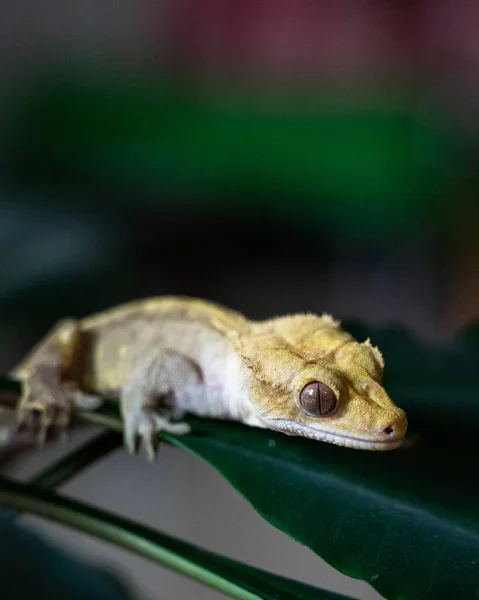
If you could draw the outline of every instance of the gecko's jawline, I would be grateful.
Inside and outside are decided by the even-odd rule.
[[[282,421],[283,426],[275,426],[275,429],[282,432],[305,437],[334,444],[340,446],[363,450],[382,451],[386,451],[395,449],[401,446],[405,438],[388,441],[369,440],[347,436],[336,433],[331,433],[317,430],[307,426],[299,426],[294,423]]]
[[[336,434],[327,434],[330,435],[335,439],[328,439],[323,440],[341,446],[364,450],[381,451],[386,451],[395,449],[401,446],[405,438],[389,442],[370,441],[354,438],[350,438],[339,436]]]

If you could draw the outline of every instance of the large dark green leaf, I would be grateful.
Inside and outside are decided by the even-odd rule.
[[[345,574],[368,581],[387,598],[473,598],[479,593],[479,487],[477,479],[477,454],[471,456],[447,447],[419,447],[414,450],[394,453],[368,454],[304,440],[284,438],[280,435],[265,435],[258,431],[238,426],[201,422],[195,427],[195,435],[175,440],[177,444],[200,456],[221,471],[267,520],[313,550]]]
[[[262,516],[295,539],[308,546],[343,573],[369,582],[388,599],[469,599],[479,597],[479,502],[478,451],[474,436],[479,429],[479,331],[472,329],[446,347],[438,348],[427,347],[399,331],[388,330],[373,332],[351,325],[354,334],[371,337],[383,349],[388,365],[387,387],[398,404],[406,409],[410,423],[412,445],[399,451],[383,453],[363,452],[236,425],[192,418],[193,434],[179,438],[164,434],[165,439],[199,456],[216,468],[247,498]],[[107,410],[94,418],[105,419]]]

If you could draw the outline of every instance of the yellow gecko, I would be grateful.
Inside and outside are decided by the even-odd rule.
[[[188,433],[189,425],[177,421],[187,412],[208,417],[235,420],[245,424],[359,449],[386,450],[397,448],[403,441],[407,427],[406,414],[395,405],[381,385],[384,366],[382,355],[369,341],[358,343],[330,315],[298,314],[257,322],[248,320],[240,314],[201,300],[175,297],[160,297],[133,302],[81,320],[64,319],[35,347],[25,360],[11,375],[23,382],[23,393],[18,408],[20,421],[29,420],[34,411],[40,413],[40,437],[50,426],[67,427],[76,407],[93,408],[99,405],[101,397],[119,397],[126,446],[134,453],[138,439],[149,458],[154,459],[156,434],[162,430],[180,434]]]

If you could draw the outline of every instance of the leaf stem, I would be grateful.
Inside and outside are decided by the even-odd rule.
[[[162,533],[152,531],[141,525],[111,514],[89,505],[65,498],[46,490],[26,484],[19,483],[4,477],[0,477],[0,504],[10,509],[32,513],[106,540],[166,566],[184,575],[199,581],[238,600],[257,600],[262,597],[250,592],[221,575],[221,562],[225,559],[207,551]],[[234,579],[235,561],[229,561],[228,577]]]
[[[82,445],[77,449],[61,459],[30,480],[29,484],[46,489],[51,489],[61,485],[87,468],[93,463],[107,454],[122,446],[122,438],[117,432],[107,431]]]

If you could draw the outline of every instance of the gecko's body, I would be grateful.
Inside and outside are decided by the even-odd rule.
[[[357,448],[384,450],[397,447],[403,439],[407,425],[404,413],[392,402],[380,384],[383,368],[382,356],[368,341],[360,345],[329,316],[296,315],[259,322],[249,321],[240,314],[200,300],[165,297],[134,302],[79,321],[61,321],[12,374],[25,384],[19,411],[24,416],[34,410],[42,411],[44,425],[67,426],[74,405],[85,405],[94,397],[119,397],[125,425],[125,439],[131,450],[138,435],[151,458],[154,454],[153,441],[158,430],[187,433],[187,425],[169,420],[186,412],[212,417],[236,420],[249,425],[273,429]]]

